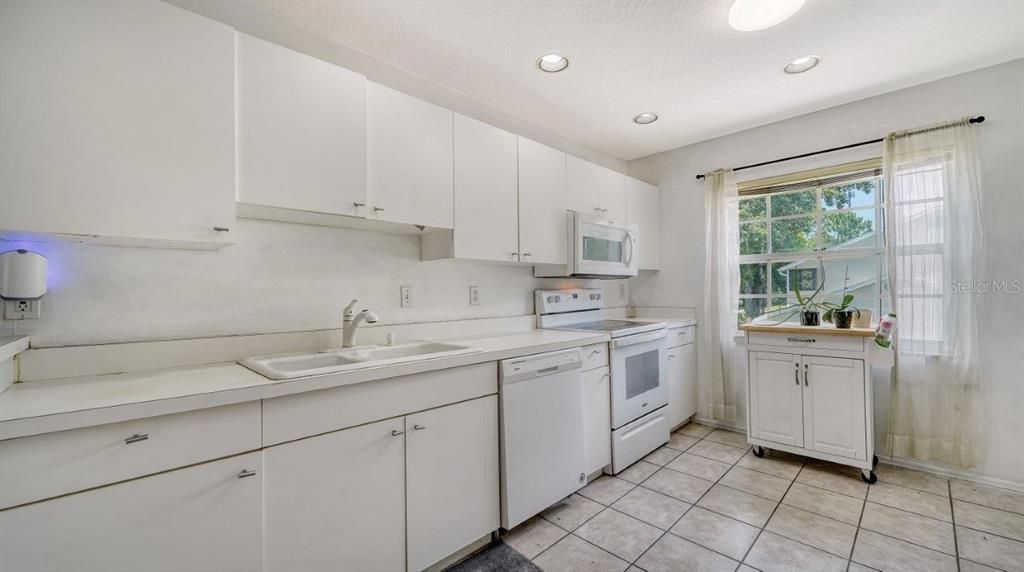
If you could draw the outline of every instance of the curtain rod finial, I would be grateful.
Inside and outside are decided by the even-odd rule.
[[[985,116],[981,115],[981,116],[974,117],[969,119],[969,123],[975,124],[978,123],[982,123],[986,120]]]
[[[706,178],[706,175],[702,174],[698,174],[697,176],[696,174],[696,180],[701,180]]]

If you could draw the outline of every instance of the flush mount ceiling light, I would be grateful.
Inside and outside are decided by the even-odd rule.
[[[568,67],[569,63],[567,58],[558,54],[548,54],[538,58],[536,63],[538,68],[545,72],[552,73],[563,71]]]
[[[783,71],[789,74],[796,74],[805,72],[813,68],[819,64],[821,60],[820,56],[812,55],[795,58],[784,66]]]
[[[656,121],[659,117],[656,113],[650,112],[645,112],[637,115],[633,117],[633,122],[637,124],[644,125],[650,124]]]
[[[789,18],[801,8],[805,0],[735,0],[729,11],[729,23],[732,28],[741,31],[753,31],[762,30],[778,24]]]

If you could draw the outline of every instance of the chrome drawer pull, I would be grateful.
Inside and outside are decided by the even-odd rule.
[[[140,434],[136,433],[129,437],[124,440],[126,444],[130,444],[142,441],[148,440],[149,437],[148,434]]]
[[[806,363],[804,366],[804,384],[805,386],[809,386],[808,375],[808,371],[809,367]]]
[[[592,350],[592,351],[589,356],[590,357],[596,356],[601,354],[604,352],[601,350]]]
[[[799,386],[800,384],[799,374],[800,368],[799,364],[794,364],[795,366],[794,374],[795,380],[795,385]]]
[[[793,342],[810,343],[814,343],[816,340],[813,338],[802,338],[788,337],[786,341]]]
[[[405,433],[404,431],[392,430],[391,433],[391,435],[396,437],[399,436],[403,435]]]
[[[249,469],[244,469],[236,475],[239,479],[251,477],[257,474],[255,470]]]
[[[426,428],[425,426],[419,425],[417,424],[413,426],[413,429],[418,431],[421,430],[425,430]]]

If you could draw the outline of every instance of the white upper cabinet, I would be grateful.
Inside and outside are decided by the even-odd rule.
[[[366,80],[364,76],[327,62],[244,34],[237,34],[237,89],[239,202],[331,214],[364,216],[366,212]]]
[[[571,210],[597,215],[607,219],[623,221],[627,219],[626,176],[617,172],[568,154],[567,159],[567,181],[569,204]]]
[[[453,224],[453,112],[369,81],[367,92],[367,123],[369,208],[368,217],[389,221],[451,229]]]
[[[568,200],[566,184],[566,153],[518,136],[518,189],[519,249],[523,263],[567,264],[567,218]]]
[[[639,268],[646,270],[656,270],[660,268],[660,196],[658,188],[636,179],[627,177],[627,195],[628,205],[627,218],[629,222],[639,224]]]
[[[518,262],[517,153],[517,139],[515,135],[474,119],[455,114],[455,225],[453,250],[455,258]]]
[[[235,177],[234,82],[234,32],[230,27],[160,1],[109,2],[82,0],[74,2],[0,2],[0,167],[0,230],[168,241],[196,241],[215,245],[226,237],[214,227],[229,228],[234,221]]]

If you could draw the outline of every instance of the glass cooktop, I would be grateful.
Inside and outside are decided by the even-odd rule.
[[[611,332],[619,330],[638,328],[651,323],[649,322],[643,322],[620,320],[603,320],[599,321],[566,325],[565,328],[570,328],[576,330]]]

